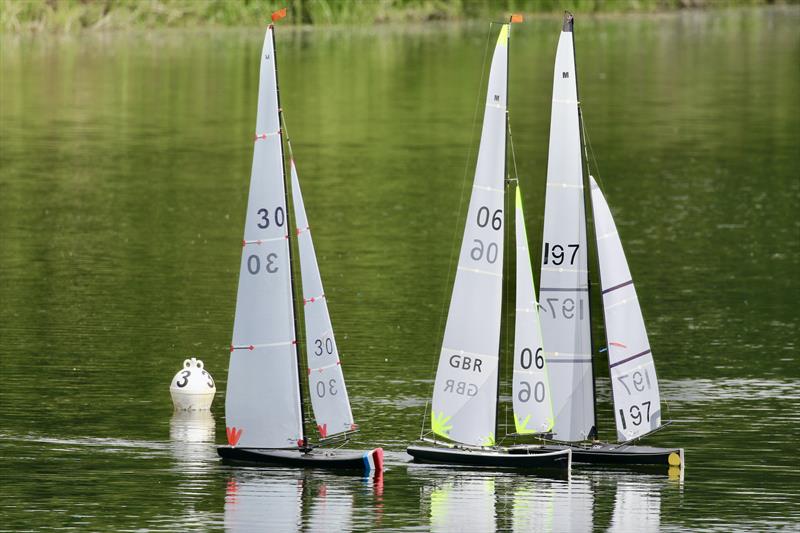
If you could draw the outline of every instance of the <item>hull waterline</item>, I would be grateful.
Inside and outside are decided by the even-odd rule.
[[[248,448],[240,448],[228,446],[221,446],[216,449],[220,457],[229,462],[277,466],[285,466],[305,468],[313,468],[360,471],[368,474],[373,471],[381,472],[383,468],[383,448],[378,448],[364,451],[354,450],[327,450],[318,448],[307,452],[299,450],[287,450]]]
[[[572,445],[546,445],[538,446],[532,448],[545,451],[554,451],[568,449],[572,451],[572,459],[575,463],[601,465],[653,465],[669,467],[684,467],[684,448],[664,448],[635,445],[624,445],[609,443],[595,443],[590,445],[582,445],[578,444]],[[527,446],[523,446],[513,449],[527,450],[533,447]]]
[[[556,450],[548,450],[544,451],[531,449],[512,452],[505,448],[489,449],[451,448],[417,445],[407,447],[407,453],[413,457],[415,461],[426,463],[482,467],[519,468],[542,470],[557,470],[570,472],[572,451],[568,448]]]

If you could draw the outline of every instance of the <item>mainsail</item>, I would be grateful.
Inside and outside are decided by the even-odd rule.
[[[553,438],[566,441],[586,440],[594,426],[594,389],[592,369],[587,259],[587,244],[582,163],[579,130],[578,100],[571,15],[565,21],[558,45],[555,62],[552,106],[539,300],[545,358],[548,366],[555,418]]]
[[[554,423],[545,357],[543,353],[539,315],[524,219],[520,187],[516,188],[516,212],[515,216],[516,232],[516,302],[513,379],[512,389],[515,431],[520,434],[532,434],[550,431]]]
[[[591,191],[605,319],[617,434],[620,441],[627,441],[654,430],[661,425],[660,397],[653,359],[638,299],[619,236],[611,213],[603,195],[594,179],[590,177]]]
[[[271,26],[266,33],[261,59],[257,119],[254,152],[243,244],[226,398],[226,423],[229,443],[236,446],[270,448],[297,446],[303,435],[290,268],[288,230],[284,176],[273,32]]]
[[[432,430],[436,434],[469,445],[493,445],[495,441],[498,363],[502,294],[504,177],[506,145],[506,109],[509,24],[502,24],[490,70],[482,132],[472,192],[434,387],[431,417]]]
[[[320,437],[324,438],[355,429],[329,313],[307,218],[295,165],[292,159],[291,164],[292,194],[298,242],[303,294],[309,389],[314,413]]]

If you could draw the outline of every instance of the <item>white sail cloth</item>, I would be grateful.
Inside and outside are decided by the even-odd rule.
[[[288,219],[285,201],[282,146],[279,121],[276,73],[272,28],[266,32],[261,58],[255,145],[244,235],[226,398],[226,422],[229,444],[243,447],[275,448],[296,446],[303,435],[289,256]]]
[[[660,394],[652,355],[639,303],[622,245],[611,213],[603,195],[594,179],[590,177],[592,201],[602,290],[616,426],[619,441],[628,441],[658,428],[661,424]]]
[[[309,390],[314,414],[320,437],[324,438],[355,429],[353,418],[345,385],[336,343],[313,244],[310,227],[306,215],[295,164],[291,161],[292,194],[302,280],[308,375]]]
[[[539,315],[524,219],[521,192],[517,186],[516,193],[515,233],[516,237],[516,303],[513,377],[512,391],[515,432],[521,434],[530,434],[547,432],[552,429],[554,422],[546,362],[543,352]]]
[[[579,130],[578,100],[572,30],[566,26],[559,39],[555,62],[547,177],[539,301],[543,341],[550,380],[555,418],[553,438],[566,441],[577,441],[586,439],[594,425],[594,389],[592,368],[587,259],[587,243],[581,149]]]
[[[434,433],[468,445],[493,445],[495,441],[495,427],[502,286],[504,202],[504,180],[506,137],[507,60],[509,25],[503,24],[494,51],[489,77],[481,139],[469,208],[437,371],[432,401],[431,424]]]

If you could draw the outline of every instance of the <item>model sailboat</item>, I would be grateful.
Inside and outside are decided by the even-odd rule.
[[[219,455],[227,459],[254,462],[330,468],[382,469],[382,450],[356,451],[326,450],[309,445],[305,424],[296,331],[296,300],[292,270],[291,238],[297,236],[302,281],[309,392],[319,435],[323,439],[346,435],[356,429],[351,410],[301,193],[295,163],[291,157],[291,182],[296,230],[291,231],[286,186],[283,138],[286,130],[279,101],[273,24],[266,31],[261,60],[254,154],[244,235],[226,399],[226,427],[229,446],[218,447]]]
[[[544,353],[549,373],[555,416],[552,438],[572,444],[573,458],[579,462],[648,463],[678,465],[683,463],[683,450],[644,447],[628,444],[662,427],[659,389],[647,335],[633,283],[611,213],[599,188],[589,175],[612,384],[618,444],[597,443],[592,349],[586,215],[580,106],[578,97],[573,38],[573,16],[566,13],[558,45],[555,63],[540,283],[540,303]]]
[[[511,24],[505,22],[501,27],[491,63],[479,152],[466,223],[442,345],[433,393],[431,415],[431,439],[423,435],[423,440],[434,445],[412,445],[407,450],[417,461],[491,466],[570,468],[570,449],[543,454],[532,447],[516,449],[496,445],[503,274],[505,181],[506,157],[508,50]],[[513,387],[515,428],[518,435],[549,432],[553,424],[550,396],[539,330],[537,306],[523,218],[521,196],[517,188],[516,203],[517,281]]]

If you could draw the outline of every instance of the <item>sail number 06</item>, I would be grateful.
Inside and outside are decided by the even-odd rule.
[[[537,369],[542,369],[544,366],[544,358],[542,354],[542,348],[537,349],[534,357],[532,350],[529,348],[524,348],[520,354],[520,364],[523,369],[529,369],[534,361]]]
[[[491,242],[486,248],[482,240],[476,239],[472,239],[477,244],[470,252],[470,257],[475,261],[479,261],[485,257],[490,264],[494,264],[498,258],[499,250],[497,243]]]
[[[518,395],[518,399],[524,403],[529,401],[532,397],[538,403],[543,402],[545,397],[545,387],[543,381],[536,382],[532,389],[530,382],[525,381],[520,381],[520,388]]]
[[[490,209],[486,206],[482,206],[478,209],[477,216],[477,225],[482,228],[490,224]],[[491,217],[491,227],[495,230],[500,230],[502,227],[503,218],[503,213],[502,209],[497,209]]]

